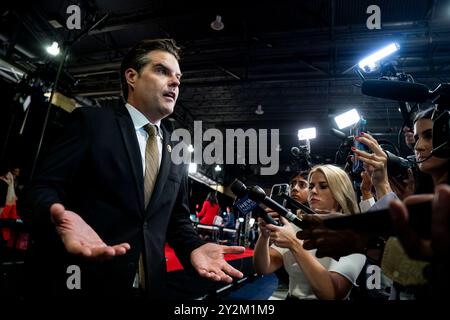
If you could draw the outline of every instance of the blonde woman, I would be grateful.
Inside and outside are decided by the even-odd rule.
[[[297,239],[296,234],[299,229],[280,216],[281,226],[268,225],[260,219],[259,221],[261,232],[255,247],[253,262],[255,270],[261,274],[269,274],[284,266],[289,275],[289,297],[300,299],[344,299],[348,297],[355,282],[365,263],[365,256],[360,254],[352,254],[341,258],[337,261],[328,257],[318,259],[315,255],[315,250],[304,250],[302,244],[302,240]],[[342,169],[331,165],[321,165],[313,168],[309,174],[308,179],[309,185],[308,200],[310,207],[320,213],[331,212],[344,212],[354,214],[358,212],[356,197],[350,179]]]

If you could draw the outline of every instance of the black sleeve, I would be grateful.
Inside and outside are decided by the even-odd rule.
[[[28,187],[24,191],[24,198],[23,211],[26,215],[23,219],[35,222],[50,223],[50,216],[49,212],[50,206],[54,203],[60,203],[65,205],[67,198],[67,194],[71,186],[73,179],[79,171],[87,150],[89,144],[87,122],[85,114],[80,110],[77,109],[71,113],[71,121],[64,130],[62,135],[50,149],[48,153],[42,157],[37,168],[35,176]]]
[[[170,246],[174,248],[176,254],[185,269],[193,271],[190,261],[190,256],[191,252],[206,243],[200,239],[197,232],[194,228],[190,219],[190,214],[188,198],[188,183],[187,170],[185,170],[181,183],[174,209],[171,216],[167,233],[167,240]]]

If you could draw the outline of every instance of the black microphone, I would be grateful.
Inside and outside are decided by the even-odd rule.
[[[414,102],[421,103],[427,101],[430,97],[430,92],[427,86],[422,84],[400,81],[378,80],[367,80],[362,83],[361,89],[363,94],[374,97],[394,100],[401,101]]]
[[[238,179],[234,179],[236,180],[231,184],[230,188],[233,193],[239,198],[245,197],[247,194],[247,189],[246,185],[239,180]]]
[[[230,186],[231,190],[237,197],[235,204],[234,204],[237,209],[245,215],[251,211],[255,214],[263,219],[266,223],[276,225],[280,224],[272,218],[266,211],[259,207],[258,203],[248,197],[248,189],[246,185],[239,180],[237,178]]]
[[[305,229],[309,227],[309,222],[304,221],[300,219],[294,214],[267,196],[262,188],[258,186],[252,186],[247,188],[248,195],[250,199],[254,200],[254,201],[262,203],[290,221],[301,229]]]
[[[303,204],[289,196],[284,194],[280,194],[280,198],[281,197],[287,201],[287,203],[288,203],[297,209],[299,209],[308,214],[316,214],[316,212],[307,206]]]

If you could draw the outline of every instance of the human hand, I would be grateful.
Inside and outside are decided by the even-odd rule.
[[[372,183],[371,178],[368,172],[366,171],[362,171],[361,174],[362,181],[361,182],[360,188],[362,196],[364,200],[367,200],[373,197],[372,192]]]
[[[201,276],[216,281],[223,281],[229,283],[233,281],[232,277],[241,278],[243,277],[243,273],[236,269],[226,262],[224,258],[224,254],[231,254],[229,253],[237,254],[245,252],[245,248],[240,246],[227,246],[211,243],[207,243],[192,251],[190,258],[193,266],[199,274]]]
[[[387,169],[387,156],[376,140],[369,134],[365,133],[361,133],[361,136],[355,137],[355,139],[368,147],[373,153],[369,153],[352,147],[352,151],[355,152],[356,159],[363,161],[365,165],[369,165],[374,169],[370,177],[372,183],[375,188],[377,194],[377,198],[380,199],[391,190],[388,178]]]
[[[297,232],[297,237],[303,240],[303,249],[308,250],[317,249],[316,256],[319,258],[327,256],[331,257],[337,261],[341,257],[354,253],[363,252],[369,239],[369,235],[364,233],[349,229],[339,230],[334,230],[324,227],[323,222],[326,219],[342,215],[341,213],[331,213],[327,215],[305,215],[301,218],[310,223],[310,228]]]
[[[111,246],[105,244],[99,236],[79,215],[72,211],[66,210],[63,205],[55,202],[50,208],[51,219],[55,226],[56,230],[62,241],[67,251],[72,254],[95,260],[102,260],[109,259],[115,256],[119,256],[124,255],[130,249],[130,245],[127,243],[123,243]]]
[[[268,238],[270,234],[270,230],[267,229],[267,225],[269,225],[265,220],[260,217],[258,217],[258,224],[260,229],[260,233],[263,237],[267,239]],[[279,214],[270,209],[266,209],[265,212],[276,221],[279,221]]]
[[[419,260],[430,260],[434,254],[438,254],[443,249],[449,251],[449,229],[450,187],[442,185],[436,187],[436,191],[435,195],[427,194],[416,195],[405,198],[404,203],[396,199],[390,203],[390,211],[393,228],[405,251],[411,258]],[[416,231],[409,226],[409,213],[406,205],[428,201],[432,200],[431,239],[425,239],[421,238]]]
[[[277,246],[283,248],[291,248],[296,245],[299,241],[296,237],[295,232],[288,220],[280,216],[281,226],[269,225],[265,228],[270,231],[270,237],[271,243],[273,243]]]

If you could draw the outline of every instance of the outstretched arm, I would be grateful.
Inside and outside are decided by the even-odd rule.
[[[107,245],[103,241],[98,235],[79,215],[72,211],[66,210],[63,205],[55,202],[50,209],[51,219],[67,251],[72,254],[95,260],[102,260],[111,258],[117,256],[123,255],[130,249],[130,245],[127,243],[123,243],[111,246]]]
[[[243,273],[236,269],[226,262],[224,258],[224,254],[234,253],[235,254],[243,253],[245,249],[244,247],[236,246],[227,246],[211,243],[207,243],[194,250],[191,254],[191,262],[196,271],[202,276],[209,279],[217,281],[223,281],[229,283],[233,281],[232,277],[241,278],[243,277]]]

